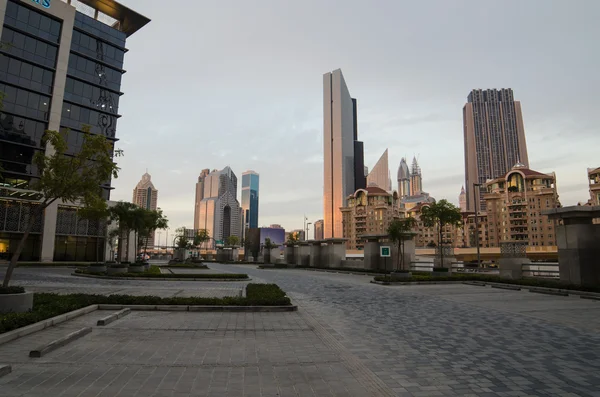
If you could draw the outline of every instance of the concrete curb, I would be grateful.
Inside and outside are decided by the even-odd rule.
[[[600,293],[590,292],[578,290],[570,290],[554,288],[532,286],[516,284],[491,282],[485,281],[436,281],[408,282],[384,282],[372,280],[370,283],[389,286],[392,285],[415,285],[438,284],[460,284],[476,286],[486,286],[488,285],[494,288],[507,289],[513,289],[518,288],[521,290],[528,290],[531,292],[561,296],[579,296],[585,299],[589,299],[600,300]]]
[[[12,372],[12,367],[9,365],[0,365],[0,377],[1,377],[8,374]]]
[[[492,288],[509,290],[520,291],[521,289],[521,287],[510,285],[491,285]]]
[[[534,293],[546,294],[550,295],[563,296],[568,296],[569,294],[570,293],[564,291],[558,290],[547,289],[529,288],[529,292]]]
[[[86,327],[74,332],[70,333],[63,337],[53,341],[48,344],[41,346],[34,350],[30,351],[29,357],[35,358],[39,358],[59,348],[92,332],[92,327]]]
[[[107,276],[100,276],[84,274],[72,273],[72,276],[101,279],[122,280],[133,280],[156,281],[199,281],[222,282],[245,282],[253,280],[249,277],[244,279],[223,279],[213,278],[215,279],[207,278],[165,278],[129,277]]]
[[[118,312],[112,314],[97,321],[97,326],[104,326],[109,324],[117,320],[118,319],[123,317],[130,313],[131,309],[127,308],[123,309]]]
[[[593,300],[597,300],[600,301],[600,297],[596,296],[588,295],[580,295],[580,298],[585,299]]]
[[[288,312],[297,311],[297,305],[283,306],[221,306],[199,305],[130,305],[108,304],[97,305],[99,310],[119,310],[126,309],[144,311],[178,311],[201,312]]]
[[[29,325],[0,335],[0,345],[21,337],[29,335],[33,333],[69,320],[94,311],[98,309],[98,305],[92,305],[73,311]]]

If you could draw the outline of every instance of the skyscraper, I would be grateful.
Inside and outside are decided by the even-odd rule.
[[[367,186],[376,186],[387,191],[389,188],[389,174],[388,153],[388,149],[386,149],[381,156],[373,168],[372,168],[367,177]]]
[[[358,188],[365,187],[364,175],[363,146],[357,139],[357,110],[356,101],[351,97],[341,71],[338,69],[323,75],[324,90],[324,229],[324,238],[342,238],[342,218],[340,208],[345,205],[346,198]]]
[[[403,157],[398,168],[397,176],[398,186],[398,194],[400,198],[402,198],[410,195],[410,172],[405,158]]]
[[[421,169],[417,161],[416,157],[413,157],[413,160],[411,168],[410,183],[410,196],[416,196],[422,194],[422,178]]]
[[[196,184],[195,198],[194,221],[194,229],[200,229],[200,214],[199,216],[200,204],[204,196],[204,185],[205,179],[210,173],[210,169],[203,169],[200,174],[198,178],[198,182]]]
[[[41,142],[45,130],[61,131],[66,137],[69,153],[78,152],[82,141],[83,125],[89,125],[91,133],[105,136],[111,142],[117,142],[116,129],[120,115],[121,81],[123,73],[127,39],[148,23],[149,19],[113,0],[45,1],[1,0],[0,5],[0,22],[2,49],[0,57],[0,91],[4,94],[2,110],[0,114],[0,156],[2,184],[0,190],[0,243],[7,246],[8,254],[15,251],[31,211],[37,204],[40,195],[32,194],[30,189],[40,176],[40,171],[33,163],[34,153],[53,150]],[[46,208],[42,219],[38,219],[26,241],[20,261],[93,261],[104,260],[97,254],[104,252],[106,233],[106,222],[80,218],[75,205],[55,202]],[[99,193],[106,200],[110,199],[111,183],[108,179]]]
[[[259,174],[254,171],[250,170],[242,173],[242,202],[241,202],[243,222],[243,227],[242,234],[244,234],[246,229],[251,228],[258,228],[259,189]]]
[[[464,187],[465,186],[461,187],[461,191],[459,195],[459,207],[462,213],[463,212],[467,212],[466,195],[466,193]]]
[[[324,238],[323,233],[323,220],[321,219],[314,222],[314,240],[321,240]]]
[[[470,212],[475,210],[473,192],[473,184],[483,184],[488,180],[500,177],[510,171],[515,164],[520,163],[529,168],[527,149],[520,102],[514,100],[513,91],[509,89],[475,89],[468,96],[468,100],[463,109],[464,144],[467,208]],[[479,209],[485,210],[485,202],[480,194],[480,204]]]
[[[142,208],[149,210],[157,210],[157,204],[158,190],[154,186],[151,180],[151,176],[146,172],[133,190],[133,195],[132,202]],[[154,231],[144,242],[143,245],[153,249],[154,245]]]
[[[237,200],[237,178],[230,167],[226,167],[220,171],[214,170],[203,178],[203,182],[197,182],[203,184],[202,198],[197,206],[198,209],[195,218],[196,229],[206,229],[209,236],[217,240],[225,241],[229,236],[236,236],[241,239],[241,233],[240,206]]]

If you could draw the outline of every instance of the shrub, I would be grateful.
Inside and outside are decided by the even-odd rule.
[[[448,268],[442,267],[434,267],[433,270],[435,272],[448,272],[449,270]]]
[[[274,268],[288,268],[287,264],[277,263],[275,263],[274,266]]]
[[[239,280],[248,278],[248,274],[236,274],[232,273],[216,274],[169,274],[171,273],[165,274],[160,273],[160,268],[151,266],[150,270],[142,273],[125,273],[111,274],[110,277],[121,277],[140,278],[177,279],[224,279]],[[106,273],[89,272],[82,269],[75,270],[75,274],[82,274],[98,276],[106,276]]]
[[[94,304],[154,305],[211,305],[240,306],[270,306],[291,305],[290,300],[276,284],[249,284],[246,288],[246,297],[205,298],[201,297],[173,297],[163,298],[156,296],[111,295],[109,296],[89,294],[75,294],[63,295],[47,293],[36,293],[34,297],[33,310],[25,313],[14,313],[0,314],[0,334],[56,316]]]
[[[24,287],[17,286],[13,286],[5,287],[0,286],[0,295],[5,294],[16,294],[25,293],[25,291]]]
[[[129,262],[124,262],[120,263],[114,263],[109,265],[109,267],[114,268],[128,268],[130,264]]]
[[[396,270],[392,272],[395,273],[400,273],[407,274],[412,272],[409,270]]]

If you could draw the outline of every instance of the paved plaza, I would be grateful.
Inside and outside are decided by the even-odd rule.
[[[212,265],[214,270],[247,273],[256,282],[275,282],[286,290],[300,311],[289,313],[224,313],[134,312],[105,327],[94,327],[96,319],[113,312],[97,311],[52,328],[0,346],[0,363],[13,364],[13,373],[0,378],[0,396],[355,396],[600,396],[600,301],[462,285],[384,286],[369,284],[370,277],[294,270],[258,269],[254,266]],[[17,269],[15,284],[27,285],[29,289],[89,292],[149,293],[162,296],[179,294],[208,296],[211,288],[221,294],[238,291],[246,283],[219,283],[187,281],[98,280],[70,277],[71,269]],[[93,326],[93,332],[41,358],[28,358],[27,352],[41,343],[86,326]]]

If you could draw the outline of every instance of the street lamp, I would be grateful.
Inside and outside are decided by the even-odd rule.
[[[475,193],[481,189],[475,189],[483,185],[480,183],[473,183],[473,193],[475,208],[475,235],[477,254],[477,268],[481,267],[480,253],[479,232],[478,210],[479,202],[479,196]]]

